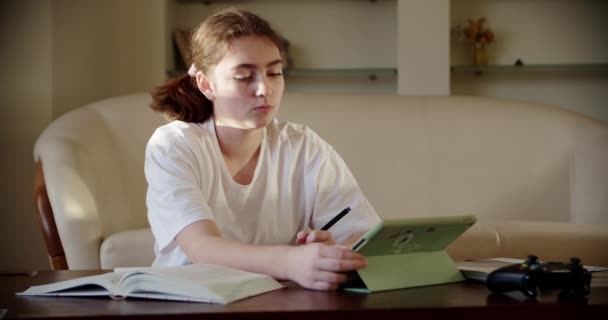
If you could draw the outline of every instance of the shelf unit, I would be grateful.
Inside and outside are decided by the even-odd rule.
[[[167,0],[167,33],[176,30],[190,30],[200,21],[210,14],[224,7],[235,5],[258,14],[266,19],[290,41],[289,52],[295,67],[286,71],[285,75],[289,90],[312,92],[360,92],[363,86],[365,92],[388,93],[397,93],[397,14],[395,9],[399,0],[299,0],[295,1],[261,0],[213,0],[209,1],[187,0]],[[175,62],[172,42],[168,42],[169,50],[167,64],[169,78],[183,74],[183,70],[173,70],[180,64]]]
[[[310,92],[353,92],[416,95],[482,95],[543,102],[575,110],[602,119],[608,119],[603,102],[608,98],[601,88],[606,82],[608,63],[605,59],[608,46],[601,36],[602,17],[594,13],[608,7],[608,2],[553,0],[540,2],[519,2],[515,5],[503,0],[312,0],[308,1],[252,0],[167,0],[167,30],[192,27],[193,22],[222,7],[234,5],[251,10],[266,18],[291,41],[294,55],[295,69],[286,72],[288,89]],[[455,24],[483,15],[497,35],[489,53],[493,65],[481,66],[467,65],[471,55],[462,45],[451,42],[450,30]],[[516,67],[511,63],[520,57],[526,65]],[[171,58],[173,53],[169,53],[166,68],[175,68]],[[525,27],[531,23],[538,26],[532,29]],[[589,39],[593,39],[593,46],[589,49]],[[572,21],[567,26],[561,21]]]

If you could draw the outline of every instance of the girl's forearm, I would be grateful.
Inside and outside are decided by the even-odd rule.
[[[193,263],[205,263],[222,265],[232,268],[253,272],[267,274],[277,279],[289,279],[287,264],[288,254],[290,250],[290,246],[282,245],[255,245],[245,244],[215,236],[197,237],[196,243],[191,244],[197,249],[189,255]]]

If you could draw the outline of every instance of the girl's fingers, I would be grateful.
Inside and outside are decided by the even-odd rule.
[[[315,262],[315,267],[321,272],[344,272],[356,270],[363,268],[367,266],[367,262],[363,259],[357,259],[351,260],[328,258],[321,258]]]
[[[328,231],[320,230],[315,230],[311,232],[310,232],[306,238],[306,243],[319,242],[323,242],[328,240],[332,238],[332,234]]]
[[[326,291],[333,290],[337,290],[338,288],[338,284],[325,282],[321,281],[314,281],[311,286],[308,286],[308,288],[316,290],[322,290]]]
[[[326,282],[332,284],[339,284],[344,282],[348,280],[348,276],[344,273],[331,272],[327,271],[320,271],[316,273],[314,277],[314,281],[319,282]]]
[[[321,257],[330,258],[350,260],[365,260],[364,256],[351,250],[348,247],[335,245],[331,246],[325,245],[320,248],[320,253]]]
[[[300,245],[305,244],[306,242],[307,236],[308,238],[308,233],[304,231],[299,231],[296,236],[296,243]]]

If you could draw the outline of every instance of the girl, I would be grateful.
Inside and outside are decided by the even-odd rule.
[[[228,9],[210,16],[193,32],[191,50],[193,63],[187,75],[170,81],[153,93],[152,108],[175,120],[157,129],[150,139],[146,149],[145,172],[148,185],[147,201],[149,221],[156,240],[154,266],[172,266],[193,263],[212,263],[295,281],[306,288],[325,290],[335,289],[347,279],[345,272],[363,268],[367,263],[362,256],[351,251],[347,245],[380,220],[363,195],[347,166],[333,148],[306,126],[279,122],[274,118],[279,110],[284,89],[282,69],[285,58],[282,38],[260,17],[244,10]],[[328,231],[317,230],[348,205],[353,210]]]

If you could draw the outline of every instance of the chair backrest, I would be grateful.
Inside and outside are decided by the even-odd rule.
[[[51,123],[37,140],[34,150],[36,161],[41,163],[48,197],[69,268],[74,269],[99,269],[99,247],[103,239],[109,235],[124,230],[147,227],[145,199],[145,179],[143,171],[144,154],[146,143],[154,130],[165,122],[163,118],[149,108],[150,98],[146,93],[112,98],[96,102],[82,107],[65,114]]]

